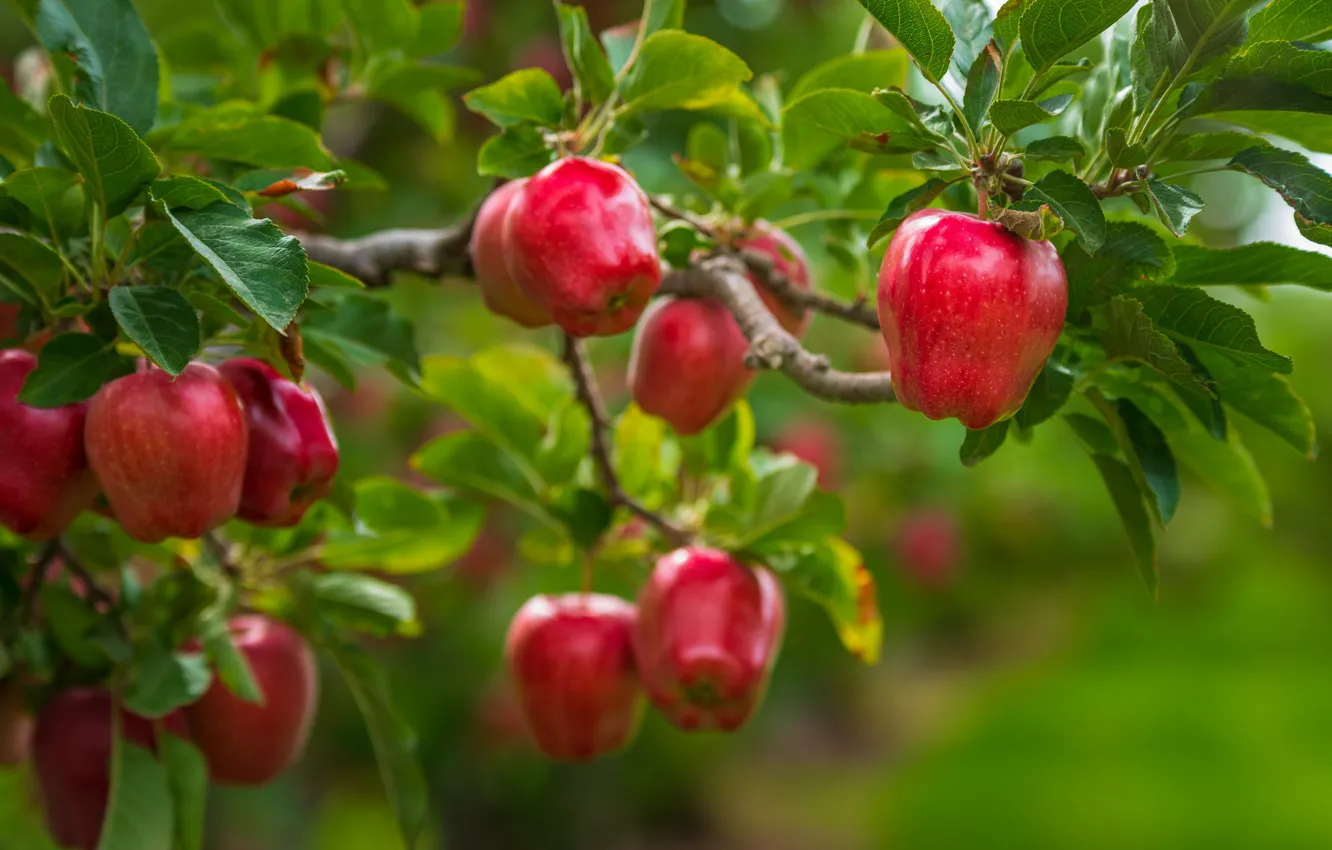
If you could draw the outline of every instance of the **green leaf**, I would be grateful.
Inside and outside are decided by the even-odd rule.
[[[1027,145],[1025,151],[1025,159],[1029,161],[1037,161],[1042,160],[1057,161],[1078,162],[1086,157],[1086,151],[1081,142],[1074,138],[1067,136],[1054,136],[1041,139],[1034,140]]]
[[[555,2],[555,6],[566,63],[572,72],[577,96],[587,103],[598,104],[604,102],[611,92],[614,84],[614,72],[600,44],[593,36],[584,7]]]
[[[62,237],[72,235],[85,224],[83,179],[81,175],[63,168],[42,166],[14,171],[0,185],[4,194],[24,205],[38,221],[54,234]]]
[[[1166,147],[1162,158],[1167,160],[1188,161],[1215,159],[1229,159],[1241,151],[1263,144],[1261,137],[1246,133],[1231,131],[1210,133],[1185,133],[1177,134]]]
[[[212,674],[203,655],[198,653],[174,652],[154,641],[136,645],[133,672],[123,692],[123,704],[129,710],[144,717],[161,718],[182,707],[198,700],[208,689],[212,681]]]
[[[1245,41],[1245,18],[1250,10],[1262,0],[1154,0],[1155,15],[1160,19],[1164,14],[1164,7],[1169,9],[1173,22],[1173,29],[1188,56],[1192,57],[1193,68],[1203,68],[1210,60]],[[1180,68],[1171,68],[1178,73]]]
[[[1004,419],[982,430],[972,430],[968,429],[959,453],[961,462],[968,467],[974,466],[995,453],[1005,443],[1011,420]]]
[[[463,32],[465,9],[464,0],[437,0],[418,7],[418,31],[413,55],[424,58],[447,52],[456,46]]]
[[[545,421],[558,412],[574,397],[574,385],[568,371],[547,349],[520,343],[494,346],[480,350],[471,356],[470,363],[475,372],[500,385],[538,418]]]
[[[56,407],[79,402],[91,397],[106,382],[131,373],[134,367],[133,361],[115,354],[113,344],[90,334],[72,333],[55,336],[41,351],[36,369],[28,375],[18,400],[30,406],[45,408]]]
[[[871,50],[863,53],[841,55],[814,67],[800,77],[791,89],[787,99],[793,101],[809,93],[824,89],[844,89],[868,93],[894,86],[906,86],[909,63],[905,50],[894,49],[890,50]]]
[[[501,128],[530,123],[546,127],[558,127],[563,119],[564,107],[562,94],[558,85],[548,72],[537,67],[512,72],[494,83],[473,90],[462,97],[469,110],[484,116]]]
[[[611,526],[614,510],[605,497],[595,491],[579,487],[564,490],[559,499],[550,506],[551,512],[567,528],[570,540],[579,550],[591,553],[597,546],[606,530]]]
[[[39,595],[47,624],[56,645],[64,655],[80,666],[95,669],[105,667],[108,659],[105,649],[97,642],[96,633],[105,622],[104,617],[95,610],[90,602],[65,585],[47,584],[41,588]]]
[[[443,483],[509,503],[548,523],[554,522],[541,504],[539,496],[526,472],[518,466],[512,457],[482,435],[469,432],[459,432],[435,439],[419,450],[411,459],[411,467]]]
[[[1015,100],[997,100],[989,109],[989,119],[1002,134],[1011,135],[1029,126],[1049,120],[1057,116],[1073,99],[1073,94],[1060,94],[1039,102]]]
[[[86,179],[86,187],[108,217],[115,216],[124,210],[144,186],[151,182],[160,173],[160,165],[151,151],[125,122],[113,115],[74,104],[66,95],[55,95],[48,106],[60,145]]]
[[[1180,497],[1180,487],[1175,459],[1161,430],[1141,411],[1130,400],[1120,399],[1117,411],[1132,450],[1142,471],[1143,478],[1153,497],[1148,501],[1155,507],[1159,521],[1163,526],[1169,523],[1177,510]]]
[[[160,210],[204,261],[217,273],[237,297],[276,330],[284,331],[294,318],[306,296],[308,275],[306,255],[299,241],[282,233],[271,221],[253,219],[245,212],[230,204],[219,202],[200,210]]]
[[[819,130],[841,140],[863,139],[872,144],[877,152],[909,152],[934,148],[939,142],[938,137],[921,127],[918,122],[908,119],[886,106],[873,96],[848,89],[820,89],[789,102],[783,112],[783,124],[789,132],[798,127]],[[792,144],[788,134],[788,147]]]
[[[830,536],[839,535],[846,530],[846,508],[840,496],[815,489],[806,500],[800,511],[766,532],[748,545],[757,551],[769,551],[776,546],[816,544]]]
[[[200,328],[197,314],[188,301],[177,291],[160,286],[115,286],[109,291],[109,302],[117,322],[126,335],[156,364],[173,376],[180,374],[198,352],[201,344]]]
[[[415,756],[416,739],[414,734],[393,710],[384,667],[357,647],[339,641],[327,643],[327,647],[341,671],[364,718],[375,753],[382,781],[396,815],[403,840],[408,848],[415,848],[425,823],[428,799],[426,782]]]
[[[1067,228],[1076,231],[1080,246],[1089,253],[1095,253],[1105,240],[1106,223],[1099,201],[1084,182],[1067,172],[1056,170],[1050,172],[1027,189],[1024,200],[1040,204],[1049,204]]]
[[[623,116],[652,111],[705,109],[726,101],[742,83],[752,78],[752,72],[738,56],[711,40],[678,30],[664,30],[646,37],[635,64],[622,85],[622,105],[618,113]]]
[[[1239,308],[1214,298],[1199,288],[1167,285],[1154,285],[1139,288],[1133,293],[1143,305],[1143,311],[1158,328],[1173,337],[1188,343],[1192,348],[1206,347],[1221,351],[1272,371],[1287,373],[1292,371],[1291,359],[1270,351],[1261,345],[1252,319]]]
[[[753,508],[749,513],[746,534],[741,538],[740,545],[747,545],[799,515],[806,501],[814,490],[817,480],[817,470],[812,466],[800,461],[792,455],[778,455],[756,472]]]
[[[369,53],[374,54],[401,49],[415,40],[417,26],[415,7],[407,0],[340,0],[355,36]]]
[[[1316,114],[1298,111],[1279,111],[1275,108],[1279,101],[1275,100],[1270,103],[1271,109],[1253,109],[1218,112],[1214,117],[1225,122],[1238,125],[1254,132],[1279,136],[1289,140],[1299,146],[1320,153],[1332,153],[1332,114]],[[1263,143],[1261,138],[1249,135],[1249,144],[1242,147],[1252,147]],[[1242,148],[1238,147],[1233,151],[1224,155],[1228,157]],[[1309,95],[1326,99],[1327,95]],[[1332,104],[1328,104],[1328,110],[1332,112]]]
[[[1098,35],[1124,16],[1135,4],[1135,0],[1032,0],[1023,10],[1019,29],[1023,50],[1029,62],[1038,74],[1052,66],[1060,59]]]
[[[1257,242],[1228,249],[1184,244],[1174,247],[1176,265],[1171,282],[1200,286],[1299,285],[1325,291],[1332,290],[1332,256],[1269,242]]]
[[[1052,357],[1045,365],[1035,380],[1023,405],[1016,414],[1015,419],[1020,428],[1029,429],[1050,419],[1064,406],[1071,394],[1074,384],[1074,376],[1068,369],[1054,362]]]
[[[1071,244],[1061,253],[1069,286],[1067,321],[1076,321],[1085,308],[1101,305],[1115,295],[1126,291],[1143,281],[1166,278],[1174,271],[1175,265],[1171,250],[1160,235],[1143,224],[1116,221],[1107,223],[1105,241],[1095,253],[1089,255],[1079,244]]]
[[[510,128],[486,141],[478,152],[478,174],[516,179],[530,176],[555,160],[556,154],[540,130],[530,125],[525,125]]]
[[[249,205],[239,193],[234,196],[229,194],[217,185],[196,177],[184,175],[173,175],[152,181],[151,188],[152,197],[161,202],[169,209],[180,208],[201,209],[219,201],[231,203],[249,213]]]
[[[1064,419],[1074,433],[1079,442],[1089,454],[1101,454],[1112,456],[1118,453],[1119,449],[1116,437],[1104,420],[1081,413],[1065,414]]]
[[[764,563],[780,575],[798,591],[827,611],[845,648],[855,657],[866,664],[876,664],[881,651],[883,629],[874,579],[865,567],[860,552],[839,538],[830,536],[820,543],[778,547],[762,553]]]
[[[947,22],[955,38],[955,45],[951,58],[950,77],[963,87],[971,70],[992,39],[991,13],[985,3],[974,0],[942,0],[937,6]],[[999,53],[996,46],[996,58]]]
[[[175,837],[174,850],[203,850],[205,819],[208,785],[207,763],[201,751],[188,741],[168,733],[159,724],[156,737],[160,760],[171,797]]]
[[[575,476],[584,458],[588,456],[591,440],[591,421],[586,409],[573,398],[569,398],[560,409],[551,415],[547,423],[545,435],[538,446],[532,458],[534,468],[544,481],[553,486],[564,485]]]
[[[398,586],[367,575],[351,573],[328,573],[315,576],[312,581],[313,594],[320,613],[337,626],[366,632],[381,637],[397,634],[411,635],[419,633],[420,625],[417,619],[416,604],[410,593]]]
[[[934,177],[920,186],[913,188],[894,198],[883,215],[872,230],[867,242],[868,248],[873,249],[876,244],[896,229],[911,214],[927,207],[946,189],[956,181],[947,181]]]
[[[311,288],[319,288],[361,290],[365,289],[365,284],[359,280],[340,270],[317,262],[308,262],[309,278],[309,284]]]
[[[421,492],[391,478],[371,477],[356,482],[354,512],[356,527],[353,532],[334,531],[320,549],[320,560],[329,568],[343,570],[376,569],[396,574],[418,573],[442,568],[467,552],[474,542],[484,516],[484,510],[474,503],[459,499],[443,499],[438,496]]]
[[[1317,456],[1318,448],[1314,419],[1307,405],[1292,389],[1286,379],[1269,371],[1223,353],[1203,349],[1196,353],[1214,381],[1222,401],[1229,407],[1276,434],[1311,460]]]
[[[662,494],[672,485],[673,470],[668,465],[665,449],[668,431],[664,421],[646,414],[635,404],[631,403],[615,422],[613,433],[613,458],[622,488],[631,497],[651,506],[660,505]]]
[[[242,700],[253,703],[262,703],[264,697],[253,675],[247,659],[237,648],[232,640],[224,609],[212,606],[201,615],[199,623],[199,639],[205,654],[225,687]]]
[[[860,0],[861,4],[883,25],[912,56],[928,79],[935,81],[942,80],[948,72],[955,43],[954,33],[944,15],[927,0]]]
[[[312,339],[334,347],[353,362],[367,366],[389,365],[404,370],[411,378],[419,374],[420,362],[412,326],[404,317],[394,312],[389,303],[370,294],[351,291],[330,291],[328,295],[337,297],[334,309],[310,310],[302,321],[303,334],[307,342]]]
[[[32,17],[38,39],[50,54],[68,56],[75,63],[74,93],[78,100],[94,105],[100,111],[118,116],[137,134],[144,134],[152,127],[157,112],[159,73],[157,51],[130,0],[37,0]]]
[[[1091,456],[1110,494],[1113,503],[1125,529],[1140,572],[1153,598],[1158,595],[1158,572],[1156,542],[1151,523],[1143,503],[1143,497],[1128,467],[1123,462],[1099,453]]]
[[[50,135],[49,126],[44,118],[38,115],[28,103],[11,91],[8,86],[0,86],[0,156],[30,164],[37,149]]]
[[[97,850],[171,850],[173,841],[172,800],[165,770],[151,752],[116,734],[112,738],[110,767],[110,790],[105,818]]]
[[[1192,218],[1203,209],[1204,203],[1201,197],[1182,187],[1159,180],[1152,180],[1147,183],[1147,193],[1158,217],[1175,236],[1183,236]]]
[[[480,77],[470,69],[453,66],[413,61],[402,61],[386,66],[373,77],[369,87],[369,96],[391,104],[426,130],[436,141],[445,142],[452,139],[456,122],[456,112],[452,100],[444,94],[445,89],[474,85]]]
[[[1309,43],[1318,43],[1332,38],[1332,8],[1319,0],[1274,0],[1253,15],[1249,22],[1248,42],[1255,43],[1270,41],[1301,41]]]
[[[1201,383],[1189,364],[1184,360],[1174,342],[1155,327],[1151,319],[1144,313],[1142,304],[1130,298],[1118,296],[1109,301],[1105,309],[1105,326],[1101,340],[1109,360],[1133,360],[1146,364],[1188,391],[1208,396],[1208,391]]]
[[[1112,165],[1121,168],[1132,168],[1147,162],[1148,154],[1144,145],[1140,143],[1129,144],[1127,140],[1127,132],[1124,128],[1113,127],[1106,130],[1105,141],[1105,147],[1107,155]]]
[[[1278,192],[1287,203],[1303,218],[1319,224],[1332,224],[1332,176],[1313,165],[1301,154],[1270,147],[1258,146],[1238,153],[1230,160],[1229,168],[1251,174]]]
[[[165,139],[163,148],[175,153],[191,153],[206,157],[264,168],[309,168],[316,171],[333,171],[335,163],[316,132],[304,124],[283,117],[256,114],[245,110],[218,108],[186,119]]]
[[[1030,0],[1006,0],[996,13],[993,25],[994,37],[1001,52],[1006,52],[1018,37],[1021,18],[1023,11]]]
[[[55,251],[44,243],[26,234],[5,232],[0,232],[0,276],[7,276],[10,280],[25,283],[27,294],[49,307],[63,296],[64,268],[59,256]]]
[[[509,391],[501,378],[492,378],[474,368],[469,361],[459,357],[435,356],[423,360],[421,387],[427,397],[452,409],[493,442],[518,457],[530,461],[534,456],[546,430],[546,421],[542,416],[523,404],[519,398]]]
[[[981,51],[968,73],[963,101],[963,114],[969,126],[979,128],[984,117],[990,108],[998,90],[1001,58],[996,48],[992,46]]]

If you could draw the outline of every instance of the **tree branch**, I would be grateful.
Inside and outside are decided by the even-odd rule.
[[[663,283],[662,291],[669,294],[700,297],[715,297],[723,302],[736,319],[750,344],[746,357],[746,367],[781,371],[808,393],[824,400],[852,404],[886,403],[896,401],[888,372],[850,373],[832,369],[826,357],[809,353],[791,333],[785,331],[765,306],[746,276],[744,268],[736,258],[724,255],[709,259],[688,270],[672,272]]]
[[[566,334],[564,338],[564,359],[575,381],[577,398],[587,410],[591,419],[591,450],[613,506],[623,507],[657,528],[672,546],[680,546],[689,542],[692,536],[689,532],[675,525],[666,518],[642,505],[625,492],[614,469],[606,436],[610,421],[590,368],[582,341]]]
[[[876,331],[881,328],[876,311],[863,296],[848,302],[810,290],[798,288],[776,270],[773,258],[760,252],[747,250],[731,254],[739,257],[758,281],[785,305],[801,312],[807,309],[857,324]]]
[[[475,219],[474,215],[456,225],[438,229],[395,229],[380,231],[360,238],[345,240],[319,234],[302,234],[298,236],[310,260],[334,267],[361,280],[369,287],[383,287],[389,284],[394,271],[410,271],[431,278],[450,276],[470,278],[473,274],[469,243]]]
[[[231,551],[225,542],[214,532],[208,532],[202,538],[203,543],[219,566],[230,578],[235,579],[239,577],[241,571],[231,556]]]
[[[86,586],[88,597],[95,605],[99,603],[105,605],[108,610],[114,610],[117,601],[98,584],[92,575],[65,545],[61,540],[53,541],[56,551],[61,559],[65,569],[74,577],[82,581]],[[123,630],[123,624],[116,617],[118,626]]]

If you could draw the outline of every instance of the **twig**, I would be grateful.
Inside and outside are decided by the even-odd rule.
[[[334,267],[361,280],[369,287],[383,287],[390,283],[394,271],[409,271],[433,278],[452,276],[468,278],[473,276],[472,263],[468,248],[475,217],[470,215],[465,221],[453,226],[437,229],[391,229],[348,240],[313,234],[300,234],[299,238],[310,260]]]
[[[873,330],[879,330],[880,324],[875,309],[866,303],[864,296],[848,302],[817,292],[797,287],[785,276],[776,270],[773,258],[761,252],[746,250],[737,254],[758,281],[785,305],[800,313],[807,309],[857,324]]]
[[[222,569],[234,580],[241,572],[233,560],[226,544],[213,532],[208,532],[201,538],[204,545]]]
[[[60,547],[58,541],[51,541],[42,550],[33,567],[28,586],[24,590],[20,605],[20,614],[7,629],[10,636],[25,624],[31,621],[40,592],[46,581],[50,566],[60,554]]]
[[[72,576],[82,581],[86,586],[88,596],[95,605],[101,603],[110,609],[114,609],[116,602],[114,598],[99,586],[92,575],[63,543],[57,540],[52,542],[62,560],[65,568]],[[123,625],[117,617],[117,622],[123,630]]]
[[[615,471],[606,437],[610,422],[588,362],[582,341],[565,334],[564,359],[575,381],[577,398],[587,410],[591,419],[591,452],[607,490],[611,505],[623,507],[657,528],[673,546],[685,545],[691,538],[691,534],[640,503],[625,492]]]
[[[685,222],[702,234],[714,239],[718,236],[716,229],[702,218],[685,210],[675,207],[660,197],[648,196],[652,207],[668,218]]]

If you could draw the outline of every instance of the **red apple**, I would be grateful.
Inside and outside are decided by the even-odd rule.
[[[879,274],[878,313],[889,352],[894,389],[901,404],[932,419],[955,417],[970,429],[981,430],[1017,412],[1063,330],[1068,288],[1062,263],[1050,242],[1028,240],[993,222],[965,213],[926,209],[909,216],[893,236]]]
[[[112,701],[108,692],[98,688],[76,688],[59,693],[49,701],[39,714],[33,736],[33,761],[44,804],[47,828],[58,845],[71,850],[95,850],[99,841],[110,790],[109,764],[112,746]],[[123,710],[120,715],[122,734],[126,740],[155,751],[156,737],[152,721]],[[185,732],[179,714],[174,713],[162,721],[172,733],[184,737]]]
[[[550,316],[521,289],[509,274],[506,257],[508,252],[504,239],[504,223],[512,201],[527,181],[523,179],[506,182],[488,196],[478,211],[470,243],[470,251],[484,304],[495,314],[506,317],[526,328],[538,328],[551,324]]]
[[[232,517],[239,506],[245,474],[248,439],[245,415],[234,389],[213,366],[193,362],[176,378],[152,366],[103,386],[89,404],[85,443],[89,460],[114,513],[128,535],[143,542],[159,542],[167,537],[196,538]]]
[[[26,704],[22,688],[15,679],[10,678],[0,682],[0,766],[11,767],[21,764],[27,760],[30,754],[35,721]]]
[[[569,594],[560,596],[539,595],[527,601],[512,620],[506,640],[506,659],[529,727],[539,748],[550,758],[565,761],[585,761],[619,751],[635,736],[642,713],[642,693],[634,666],[632,639],[635,617],[634,605],[620,598],[601,594]]]
[[[895,542],[895,549],[900,566],[911,581],[924,586],[937,587],[946,584],[954,575],[961,559],[960,530],[952,514],[938,509],[918,509],[908,514],[901,523]]]
[[[244,408],[249,437],[247,462],[238,517],[258,525],[284,527],[297,524],[313,503],[329,494],[339,462],[338,446],[321,397],[313,387],[306,389],[287,379],[265,362],[244,357],[225,361],[219,369],[238,394]]]
[[[781,642],[785,622],[784,597],[777,579],[767,568],[749,568],[725,552],[698,547],[675,550],[659,559],[639,598],[639,616],[634,638],[635,654],[644,686],[653,704],[675,725],[686,730],[709,729],[734,730],[743,725],[761,700]]]
[[[303,756],[318,702],[318,672],[313,654],[306,640],[284,623],[254,613],[230,619],[232,641],[247,660],[263,697],[261,704],[247,702],[234,695],[218,678],[200,700],[183,710],[191,738],[207,759],[210,777],[217,783],[239,785],[263,785],[278,776]]]
[[[726,306],[714,299],[664,298],[651,305],[638,324],[628,368],[628,381],[632,397],[642,410],[666,420],[682,436],[698,433],[720,417],[745,390],[753,375],[743,364],[748,342]]]
[[[808,261],[800,245],[786,232],[772,227],[764,222],[759,222],[744,236],[735,243],[736,248],[764,255],[772,260],[774,271],[784,276],[795,287],[801,290],[809,290],[811,285]],[[751,272],[748,276],[760,296],[784,329],[798,337],[803,335],[813,316],[812,311],[806,311],[803,317],[799,317],[786,306],[760,282],[759,278]]]
[[[505,224],[508,270],[514,281],[563,329],[574,336],[615,335],[632,328],[661,282],[662,272],[650,204],[645,194],[627,173],[613,164],[574,156],[551,164],[527,181],[511,203]]]
[[[818,472],[818,486],[825,490],[836,490],[840,480],[840,439],[836,428],[826,421],[810,418],[799,418],[791,421],[779,432],[772,442],[773,449],[780,453],[787,453],[815,467]]]
[[[97,493],[97,482],[89,469],[84,447],[84,434],[87,406],[83,403],[48,409],[30,407],[19,402],[17,397],[27,376],[37,366],[37,356],[25,351],[11,349],[0,351],[0,523],[15,533],[36,540],[48,539],[61,533],[78,513],[91,505]]]

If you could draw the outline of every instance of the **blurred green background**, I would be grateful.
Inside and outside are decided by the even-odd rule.
[[[831,445],[858,544],[877,578],[886,627],[884,658],[866,669],[845,654],[821,611],[797,600],[766,705],[738,736],[684,735],[650,714],[638,744],[619,757],[583,767],[551,766],[528,746],[502,675],[502,639],[509,618],[528,595],[574,587],[577,576],[529,567],[515,550],[521,521],[499,512],[466,560],[411,582],[422,603],[425,635],[377,648],[406,716],[418,731],[433,802],[428,846],[470,850],[860,850],[864,848],[1315,848],[1332,846],[1332,681],[1328,661],[1332,644],[1332,524],[1326,520],[1332,476],[1265,432],[1234,421],[1268,479],[1275,521],[1267,530],[1192,481],[1163,543],[1161,602],[1149,601],[1094,466],[1057,421],[970,471],[956,461],[964,429],[892,407],[840,409],[806,398],[775,376],[764,376],[750,395],[762,437],[771,441],[795,425]],[[392,814],[382,797],[365,732],[341,683],[329,675],[311,751],[300,767],[266,790],[214,792],[209,829],[214,850],[364,850],[397,846]],[[472,164],[486,124],[459,109],[452,141],[440,142],[388,106],[358,103],[330,110],[326,138],[336,153],[366,162],[386,176],[391,192],[334,192],[320,227],[349,236],[388,226],[428,226],[457,220],[486,191]],[[850,49],[864,14],[854,0],[719,0],[691,3],[686,26],[735,50],[759,73],[784,69],[788,78]],[[405,459],[422,441],[458,424],[380,375],[366,374],[354,394],[326,385],[350,475],[407,473]],[[1265,298],[1228,294],[1254,315],[1265,342],[1296,359],[1293,383],[1323,424],[1332,423],[1332,389],[1316,365],[1332,360],[1327,297],[1286,289]],[[476,0],[456,60],[494,78],[512,68],[558,61],[554,13],[540,0]],[[521,337],[549,347],[553,334],[523,332],[486,314],[470,286],[407,279],[393,293],[415,318],[423,352],[462,352]],[[1237,174],[1196,181],[1209,204],[1194,228],[1216,245],[1264,239],[1296,241],[1288,210]],[[187,55],[197,34],[226,27],[209,1],[135,0],[171,62]],[[0,773],[0,848],[44,848],[27,775]],[[957,531],[957,564],[930,574],[912,568],[901,538],[922,513]],[[680,149],[686,122],[663,121],[630,162],[649,191],[680,188],[668,153]],[[846,366],[873,367],[876,341],[820,317],[807,339]],[[600,375],[616,406],[622,405],[627,338],[595,342]],[[30,39],[8,8],[0,5],[0,67],[8,71]],[[815,225],[798,231],[826,284],[844,291],[857,285],[828,263]],[[588,10],[595,30],[633,19],[638,8],[621,0],[590,0]],[[632,595],[635,576],[602,576],[604,588]]]

